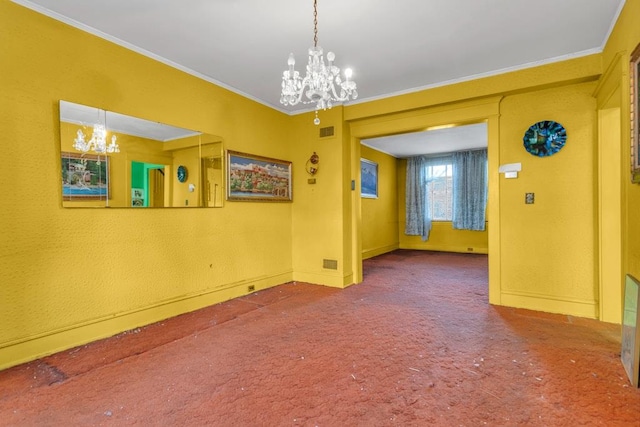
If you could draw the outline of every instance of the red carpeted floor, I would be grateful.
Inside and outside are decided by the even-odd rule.
[[[365,261],[365,282],[342,290],[300,283],[287,284],[181,316],[0,372],[0,425],[31,426],[38,425],[253,426],[640,426],[640,390],[631,387],[620,361],[620,326],[590,320],[487,305],[487,256],[410,251],[397,251]]]

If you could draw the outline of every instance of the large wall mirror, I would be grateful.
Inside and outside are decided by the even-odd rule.
[[[221,137],[133,117],[65,101],[60,101],[61,166],[63,207],[131,207],[135,208],[154,207],[222,207],[224,198],[224,151]]]

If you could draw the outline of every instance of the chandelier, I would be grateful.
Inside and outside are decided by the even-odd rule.
[[[87,141],[84,133],[82,129],[78,129],[73,147],[77,150],[85,153],[92,151],[98,154],[115,153],[120,152],[119,147],[116,141],[117,139],[116,135],[112,135],[110,143],[107,143],[106,112],[100,111],[104,114],[104,118],[102,121],[99,113],[98,121],[102,123],[94,124],[91,138]]]
[[[283,72],[282,89],[280,102],[285,105],[296,105],[301,102],[305,104],[315,104],[315,115],[314,124],[319,125],[318,111],[332,108],[334,102],[342,102],[357,98],[356,84],[352,79],[352,69],[345,69],[345,80],[341,78],[339,68],[333,64],[335,57],[334,52],[328,52],[326,66],[323,56],[323,49],[318,45],[317,14],[317,0],[314,0],[314,46],[308,49],[309,58],[304,78],[301,77],[299,72],[294,70],[295,60],[293,53],[288,56],[288,69]]]

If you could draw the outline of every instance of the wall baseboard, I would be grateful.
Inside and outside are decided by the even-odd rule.
[[[349,274],[345,276],[340,275],[336,273],[333,274],[329,273],[305,272],[295,272],[293,275],[293,280],[297,282],[301,282],[338,288],[342,289],[352,284],[353,284],[353,274]]]
[[[390,245],[382,247],[370,249],[363,250],[362,253],[362,258],[363,260],[387,253],[400,248],[398,244],[393,244],[395,245]]]
[[[559,314],[569,315],[577,317],[596,319],[598,318],[598,305],[596,301],[590,300],[564,299],[551,296],[502,291],[500,305],[505,306]]]
[[[421,250],[425,250],[445,252],[466,253],[472,253],[483,254],[487,255],[489,252],[487,247],[472,247],[473,250],[469,250],[469,247],[456,246],[448,245],[433,245],[426,242],[422,244],[418,243],[412,244],[401,244],[399,249]]]
[[[6,343],[0,343],[0,370],[4,369],[98,340],[116,335],[116,334],[150,324],[249,294],[249,286],[253,286],[255,291],[265,289],[293,281],[291,271],[270,276],[255,278],[207,290],[197,294],[180,296],[169,300],[159,302],[151,306],[90,320],[86,322],[24,338]]]

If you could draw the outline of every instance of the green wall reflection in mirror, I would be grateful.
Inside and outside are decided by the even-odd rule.
[[[224,151],[221,137],[60,100],[60,116],[62,199],[63,207],[222,207],[224,199],[224,155]],[[188,173],[182,182],[177,172],[181,165]]]

